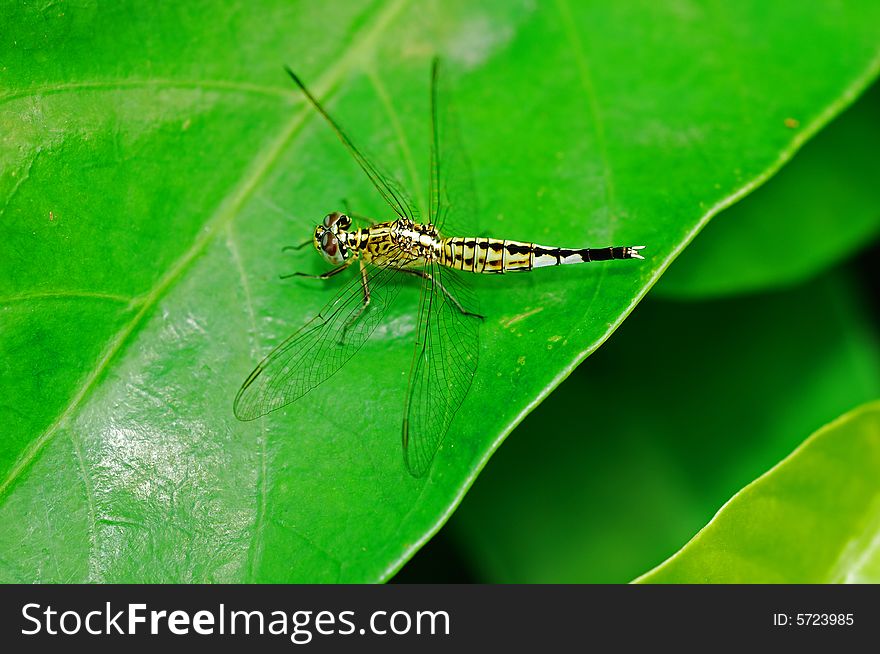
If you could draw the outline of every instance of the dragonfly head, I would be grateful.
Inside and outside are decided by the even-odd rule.
[[[339,265],[345,262],[352,254],[351,250],[347,245],[348,230],[351,226],[351,218],[345,214],[338,212],[334,212],[327,215],[316,228],[314,238],[314,245],[328,263]]]

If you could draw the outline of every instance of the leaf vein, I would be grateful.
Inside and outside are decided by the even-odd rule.
[[[126,304],[135,303],[137,299],[118,294],[95,291],[81,291],[73,290],[71,291],[55,291],[27,293],[0,298],[0,305],[7,305],[22,302],[68,299],[97,299]]]
[[[258,490],[258,499],[256,516],[254,522],[253,532],[248,554],[247,576],[250,580],[254,580],[254,571],[262,549],[262,537],[267,503],[268,487],[267,478],[268,472],[267,435],[265,423],[265,417],[260,417],[259,421],[261,433],[259,457],[260,461],[257,480]],[[256,316],[249,283],[237,243],[233,225],[229,223],[226,228],[227,238],[227,245],[232,259],[240,278],[252,334],[257,334]],[[252,347],[252,357],[256,358],[256,346]]]
[[[135,91],[145,89],[185,89],[201,91],[207,90],[234,93],[242,95],[259,95],[292,100],[295,98],[287,87],[269,87],[253,84],[223,80],[202,80],[146,79],[144,80],[100,80],[42,85],[30,87],[0,97],[0,105],[6,104],[22,99],[38,96],[87,91]]]

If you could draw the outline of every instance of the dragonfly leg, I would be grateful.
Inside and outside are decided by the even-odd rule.
[[[463,315],[475,317],[485,322],[485,316],[472,312],[466,310],[461,304],[445,287],[440,281],[434,278],[431,274],[418,270],[405,269],[401,268],[400,271],[405,273],[414,275],[431,281],[435,284]]]
[[[313,240],[310,239],[299,245],[293,246],[286,246],[282,247],[282,252],[293,251],[297,251],[302,249],[308,246],[313,244]]]
[[[363,293],[363,300],[362,305],[359,310],[347,319],[344,325],[340,339],[339,344],[344,345],[346,335],[348,331],[366,310],[369,306],[371,300],[366,266],[364,265],[363,261],[359,261],[360,265],[361,281]]]
[[[350,261],[345,263],[338,267],[324,273],[318,275],[296,272],[280,276],[281,279],[288,279],[294,277],[302,277],[325,280],[345,270],[350,264]]]

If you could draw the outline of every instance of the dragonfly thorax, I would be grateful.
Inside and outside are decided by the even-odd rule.
[[[391,234],[396,247],[413,257],[429,259],[439,258],[441,246],[440,236],[436,228],[431,224],[416,223],[406,219],[399,219],[392,224]]]

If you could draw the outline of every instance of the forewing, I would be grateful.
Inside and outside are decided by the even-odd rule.
[[[419,305],[418,335],[411,367],[402,434],[405,463],[415,477],[422,477],[428,470],[456,414],[471,386],[477,367],[479,351],[479,318],[462,312],[478,313],[477,301],[458,273],[429,261],[422,270],[425,278]],[[456,111],[451,95],[441,82],[442,66],[439,59],[435,59],[432,66],[431,87],[431,122],[430,219],[439,232],[464,234],[467,225],[473,230],[476,216],[476,199],[467,159],[459,135]]]
[[[383,267],[367,267],[370,305],[363,310],[364,296],[360,271],[316,316],[278,346],[256,367],[243,384],[234,401],[234,414],[241,420],[252,420],[294,402],[335,374],[361,347],[373,332],[399,291],[400,284],[398,268],[409,262],[407,255],[398,251]]]
[[[457,412],[469,390],[477,368],[479,349],[479,317],[462,313],[453,298],[467,311],[476,312],[476,300],[456,272],[433,263],[427,263],[422,271],[432,279],[425,279],[420,299],[418,326],[419,330],[410,375],[406,401],[402,438],[405,462],[410,473],[417,477],[423,476],[429,468]]]
[[[440,233],[458,236],[477,233],[478,205],[469,162],[461,138],[458,123],[458,110],[441,61],[435,58],[432,65],[431,88],[431,108],[432,130],[430,194],[430,219]]]

